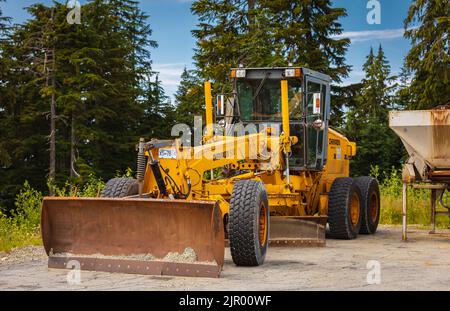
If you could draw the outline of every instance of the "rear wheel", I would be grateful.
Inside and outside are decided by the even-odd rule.
[[[339,239],[352,239],[356,238],[360,230],[362,217],[361,208],[361,192],[353,178],[337,178],[333,183],[329,194],[328,215],[329,231],[331,237]]]
[[[380,194],[378,182],[376,179],[368,176],[364,176],[355,178],[355,182],[361,191],[362,199],[361,209],[362,213],[362,220],[361,227],[359,233],[366,234],[372,234],[376,232],[378,226],[380,214]]]
[[[125,197],[135,195],[137,195],[139,191],[138,183],[136,179],[122,177],[120,178],[114,178],[108,181],[105,186],[101,193],[101,197],[112,198]]]
[[[268,247],[269,233],[269,208],[266,190],[262,182],[252,180],[243,180],[237,182],[234,187],[231,198],[228,220],[228,232],[231,255],[234,263],[239,266],[257,266],[263,264]]]

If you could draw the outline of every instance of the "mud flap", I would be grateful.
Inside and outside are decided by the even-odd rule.
[[[76,260],[82,270],[161,275],[219,277],[224,261],[224,231],[221,213],[217,203],[209,201],[198,201],[116,198],[64,198],[46,197],[43,201],[41,222],[43,245],[49,256],[49,268],[66,268],[70,260]],[[174,252],[183,254],[187,248],[192,249],[196,260],[170,259]],[[144,261],[142,256],[147,256]]]

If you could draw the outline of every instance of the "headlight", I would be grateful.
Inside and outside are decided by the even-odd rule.
[[[239,78],[245,78],[246,76],[246,70],[244,69],[240,69],[236,70],[236,77]]]

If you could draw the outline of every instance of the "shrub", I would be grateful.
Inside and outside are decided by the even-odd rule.
[[[380,224],[402,224],[402,189],[401,170],[393,168],[388,172],[384,172],[381,176],[378,167],[371,167],[371,176],[381,179],[380,187],[381,199],[381,203]],[[429,227],[430,223],[431,207],[430,190],[422,189],[417,189],[413,191],[408,187],[408,223]],[[448,216],[444,215],[436,215],[436,225],[440,228],[450,228],[450,220]],[[437,206],[438,210],[443,209],[441,208],[438,201]],[[448,195],[447,194],[445,201],[449,200]]]
[[[104,181],[100,178],[96,177],[94,174],[90,174],[85,182],[71,183],[68,179],[61,188],[54,184],[48,182],[48,187],[54,192],[55,196],[62,197],[98,197],[103,189],[105,185]]]
[[[81,190],[78,196],[83,197],[98,197],[103,189],[105,185],[104,181],[100,178],[97,178],[94,174],[90,174],[87,181],[81,188]]]
[[[29,183],[26,181],[18,195],[16,197],[15,204],[16,208],[12,213],[11,217],[8,217],[0,212],[0,251],[7,251],[15,247],[30,245],[35,245],[40,243],[40,232],[39,228],[40,222],[40,207],[42,203],[42,193],[30,187]]]
[[[21,190],[15,199],[15,210],[13,210],[10,218],[0,212],[0,251],[7,251],[15,247],[30,245],[37,245],[41,243],[40,234],[40,209],[43,197],[42,193],[32,188],[26,180]],[[49,183],[49,187],[54,191],[55,195],[65,197],[69,196],[90,197],[98,197],[105,184],[102,179],[98,178],[91,174],[83,184],[79,185],[71,184],[67,180],[62,187]]]

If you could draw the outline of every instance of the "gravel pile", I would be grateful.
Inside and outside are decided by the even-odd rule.
[[[25,246],[27,247],[15,248],[9,252],[5,253],[0,253],[0,265],[7,265],[27,262],[34,261],[38,261],[47,260],[47,256],[43,247],[41,246]]]
[[[192,248],[188,247],[187,247],[181,255],[177,252],[170,252],[164,257],[163,261],[174,262],[193,263],[197,261],[197,256],[195,252]]]
[[[99,254],[85,255],[81,254],[63,253],[51,253],[51,256],[58,257],[84,257],[104,259],[125,259],[130,260],[153,261],[151,260],[160,261],[174,262],[189,263],[195,263],[197,260],[197,256],[195,252],[191,247],[187,247],[181,255],[177,252],[169,252],[163,259],[157,258],[151,254],[143,254],[119,255],[112,255],[114,256]]]
[[[51,256],[56,257],[73,257],[88,258],[109,259],[120,259],[137,260],[146,261],[155,260],[155,257],[151,254],[133,254],[124,256],[116,255],[90,254],[92,255],[78,254],[74,254],[65,252],[63,253],[51,253]]]
[[[87,255],[81,254],[75,254],[67,252],[61,253],[56,253],[50,252],[50,255],[56,257],[84,257],[104,259],[123,259],[128,260],[151,261],[160,261],[186,263],[199,263],[197,264],[205,263],[212,264],[212,262],[198,262],[196,252],[191,247],[187,247],[183,253],[174,252],[170,252],[163,258],[157,258],[150,253],[144,254],[119,255],[109,256],[110,255],[96,254]],[[26,246],[28,247],[15,248],[8,252],[4,252],[0,253],[0,266],[38,261],[46,261],[48,257],[43,247],[41,246]]]

